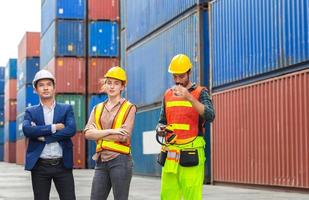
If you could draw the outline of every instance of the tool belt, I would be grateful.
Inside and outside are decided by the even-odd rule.
[[[188,167],[195,166],[199,164],[199,160],[198,151],[197,149],[192,148],[190,149],[184,149],[180,150],[180,153],[179,164],[184,167]],[[161,151],[157,158],[157,163],[161,165],[162,166],[164,166],[166,160],[168,155],[168,151],[163,151],[165,150]]]
[[[61,164],[63,160],[63,158],[48,159],[43,159],[41,158],[37,161],[41,164],[50,165],[55,166]]]

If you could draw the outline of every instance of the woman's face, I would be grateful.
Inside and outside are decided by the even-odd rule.
[[[109,96],[114,97],[119,95],[120,97],[121,93],[121,92],[124,88],[123,82],[119,80],[111,78],[107,78],[105,85],[106,83],[106,92],[108,95]]]

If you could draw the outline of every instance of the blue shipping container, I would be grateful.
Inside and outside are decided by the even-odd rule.
[[[128,44],[129,46],[158,28],[174,18],[180,15],[189,9],[199,4],[207,2],[209,0],[174,0],[170,1],[156,0],[128,0],[126,13],[122,13],[125,11],[122,11],[121,15],[127,16],[127,21],[126,21],[128,37]]]
[[[264,75],[268,73],[293,67],[292,65],[308,61],[309,59],[309,33],[308,35],[309,20],[308,13],[309,1],[305,0],[290,1],[284,0],[261,1],[251,0],[244,1],[240,0],[229,1],[227,0],[215,0],[210,5],[211,43],[212,55],[213,87],[217,87],[248,79],[254,77]]]
[[[96,150],[96,142],[94,141],[87,140],[87,168],[92,169],[95,167],[95,162],[92,158],[92,157],[94,154]]]
[[[3,145],[5,141],[4,140],[4,126],[0,126],[0,146],[2,143]]]
[[[126,29],[127,19],[127,0],[120,0],[120,9],[121,9],[120,11],[121,29],[122,31],[125,27]]]
[[[89,25],[89,56],[96,57],[96,56],[101,57],[99,56],[112,57],[118,57],[119,39],[118,26],[117,22],[103,21],[91,21]]]
[[[5,94],[0,94],[0,110],[4,110],[4,97],[5,99],[4,95]]]
[[[173,85],[172,75],[168,71],[168,67],[171,60],[176,54],[183,53],[189,56],[193,65],[191,79],[192,81],[200,83],[200,72],[198,62],[198,52],[200,44],[198,40],[199,36],[198,25],[199,21],[196,14],[193,14],[185,18],[181,19],[176,23],[166,29],[155,36],[148,39],[140,44],[136,47],[131,49],[127,52],[127,66],[125,66],[129,79],[127,89],[128,99],[139,106],[144,105],[148,105],[156,102],[160,102],[166,89]]]
[[[121,47],[120,49],[121,53],[120,51],[121,57],[120,55],[121,61],[120,59],[121,67],[125,68],[126,62],[126,45],[127,47],[126,40],[126,30],[122,30],[121,33]]]
[[[5,121],[4,117],[5,119],[4,111],[2,108],[0,111],[0,127],[4,126]]]
[[[8,121],[10,122],[6,122],[4,128],[5,134],[4,132],[5,137],[4,138],[5,142],[15,142],[16,140],[16,121]]]
[[[0,94],[4,94],[5,86],[5,80],[4,79],[0,79]]]
[[[13,58],[15,59],[9,59],[9,61],[7,63],[5,70],[5,80],[14,79],[16,79],[17,75],[17,59]]]
[[[53,23],[46,32],[41,39],[40,68],[44,68],[53,57],[71,56],[80,57],[85,57],[85,23],[82,21],[78,21],[60,20]]]
[[[32,85],[24,85],[17,93],[17,115],[21,114],[22,113],[26,110],[27,107],[39,104],[39,98],[34,89]]]
[[[39,71],[40,67],[40,58],[25,58],[22,63],[17,69],[17,88],[20,89],[25,85],[27,84],[31,84],[36,72]]]
[[[17,140],[21,139],[25,137],[23,133],[22,126],[24,118],[24,113],[19,114],[16,118],[16,140]]]
[[[5,78],[5,67],[2,67],[1,65],[0,70],[0,80],[4,80]]]
[[[47,1],[42,1],[41,10],[41,33],[42,35],[46,32],[48,28],[55,19],[72,19],[81,20],[85,19],[86,15],[86,0],[49,0]]]
[[[94,108],[94,106],[101,102],[105,101],[107,99],[107,95],[106,94],[102,94],[100,95],[92,95],[89,97],[88,104],[88,110],[87,114],[88,112],[87,116],[89,117],[93,108]]]
[[[0,144],[0,161],[3,161],[4,159],[4,144]]]

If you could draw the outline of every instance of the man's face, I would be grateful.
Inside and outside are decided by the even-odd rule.
[[[189,74],[187,71],[186,73],[180,74],[173,74],[173,78],[176,85],[183,85],[181,86],[186,87],[189,83],[190,82],[189,78]]]
[[[48,79],[43,79],[38,81],[35,89],[37,93],[41,99],[47,99],[54,98],[55,92],[55,87],[52,80]]]

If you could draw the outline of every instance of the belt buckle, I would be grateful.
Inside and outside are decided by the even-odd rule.
[[[60,159],[55,159],[50,161],[50,165],[54,166],[59,164],[60,163]]]

